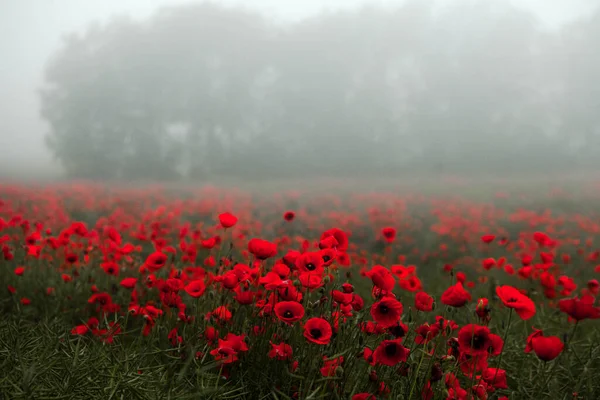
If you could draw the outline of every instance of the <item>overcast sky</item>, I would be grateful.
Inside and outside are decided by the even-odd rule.
[[[48,126],[39,118],[39,103],[36,91],[41,85],[44,66],[48,58],[60,45],[62,35],[69,32],[82,31],[92,21],[103,23],[115,15],[128,14],[137,19],[147,17],[161,7],[191,2],[183,0],[0,0],[0,48],[2,56],[0,63],[0,87],[3,99],[0,103],[0,146],[3,158],[14,160],[14,168],[46,166],[50,158],[42,141]],[[216,2],[253,8],[282,21],[295,21],[320,11],[353,8],[363,4],[378,4],[389,5],[402,4],[402,0],[222,0]],[[553,29],[589,13],[597,4],[597,0],[512,0],[513,4],[532,11],[548,29]],[[443,4],[453,0],[441,0]]]

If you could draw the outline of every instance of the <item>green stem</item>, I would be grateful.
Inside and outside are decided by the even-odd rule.
[[[412,399],[412,396],[418,380],[418,374],[420,370],[420,368],[422,364],[423,358],[424,360],[425,350],[421,348],[422,354],[419,363],[415,372],[414,373],[414,378],[412,382],[410,392],[408,398],[409,400]]]
[[[513,311],[512,307],[509,312],[509,316],[507,326],[504,334],[502,350],[499,356],[498,366],[497,366],[492,383],[493,386],[496,382],[496,378],[499,370],[501,366],[502,358],[506,346],[506,342],[511,323]]]

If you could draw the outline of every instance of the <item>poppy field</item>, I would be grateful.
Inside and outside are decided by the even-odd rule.
[[[600,189],[591,184],[576,194],[557,188],[540,192],[495,191],[486,196],[383,190],[283,190],[274,193],[222,188],[113,187],[75,182],[42,186],[0,185],[0,399],[482,399],[600,399],[600,307],[598,303],[600,266]]]

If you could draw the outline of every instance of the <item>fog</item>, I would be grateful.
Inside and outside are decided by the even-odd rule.
[[[512,176],[594,172],[600,167],[600,4],[594,0],[409,0],[405,1],[303,0],[261,0],[205,2],[153,0],[0,0],[0,149],[0,177],[6,179],[80,179],[197,182],[230,178],[247,180],[325,177],[408,177],[445,174]]]

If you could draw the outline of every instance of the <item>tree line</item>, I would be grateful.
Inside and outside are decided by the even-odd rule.
[[[170,7],[141,22],[122,17],[104,25],[92,25],[84,34],[71,34],[48,63],[41,95],[43,117],[50,123],[47,145],[70,177],[97,179],[201,179],[225,176],[252,178],[438,173],[511,172],[548,172],[597,167],[600,140],[600,93],[597,89],[600,65],[600,12],[556,30],[543,29],[532,14],[500,2],[453,2],[453,7],[439,8],[434,2],[413,0],[398,8],[365,7],[355,10],[320,14],[292,24],[276,23],[253,11],[207,3]]]

